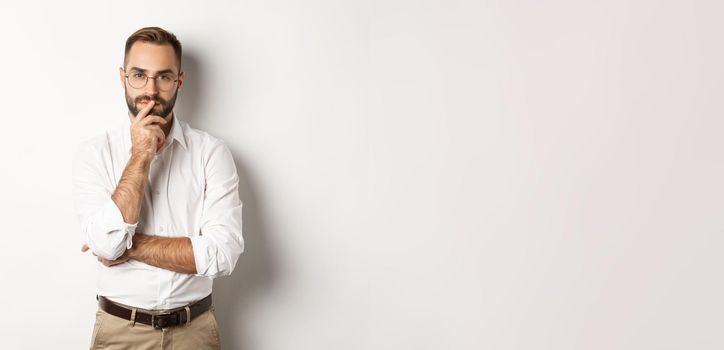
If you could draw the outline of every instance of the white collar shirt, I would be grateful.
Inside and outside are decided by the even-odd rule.
[[[185,274],[163,269],[135,260],[107,267],[98,262],[96,293],[124,305],[153,310],[176,308],[201,299],[211,293],[213,278],[231,274],[244,247],[242,232],[242,204],[238,192],[238,178],[232,154],[223,141],[189,125],[174,115],[170,132],[164,144],[151,163],[138,223],[126,223],[111,197],[131,156],[130,120],[126,117],[121,125],[81,144],[76,155],[74,169],[74,204],[78,216],[82,238],[98,256],[113,260],[132,246],[132,238],[135,232],[164,237],[187,237],[191,239],[197,274]]]

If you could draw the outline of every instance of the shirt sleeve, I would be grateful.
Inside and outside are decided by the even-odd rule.
[[[75,157],[73,177],[73,187],[74,203],[80,226],[83,240],[95,254],[106,259],[115,260],[132,246],[132,238],[138,223],[132,224],[125,223],[119,208],[111,198],[115,186],[114,181],[109,177],[109,172],[104,168],[102,158],[105,152],[96,148],[90,143],[85,143],[79,147]]]
[[[218,141],[212,148],[205,167],[205,174],[206,180],[200,230],[199,234],[190,237],[197,271],[197,275],[207,276],[213,278],[230,275],[234,268],[239,257],[244,249],[244,241],[242,233],[242,203],[239,198],[238,187],[239,180],[232,155],[228,148],[222,141]]]

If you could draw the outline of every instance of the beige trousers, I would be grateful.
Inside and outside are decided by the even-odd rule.
[[[160,330],[154,329],[152,326],[140,323],[134,323],[107,313],[99,308],[96,314],[96,318],[91,341],[91,350],[97,349],[120,350],[144,350],[148,349],[161,350],[177,350],[192,349],[196,350],[209,349],[215,350],[220,349],[220,342],[217,319],[216,321],[213,305],[209,310],[195,318],[190,323]]]

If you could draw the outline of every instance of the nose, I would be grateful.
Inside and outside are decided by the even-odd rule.
[[[144,88],[144,93],[150,96],[154,96],[154,95],[158,94],[158,86],[157,86],[155,77],[149,77],[146,84]]]

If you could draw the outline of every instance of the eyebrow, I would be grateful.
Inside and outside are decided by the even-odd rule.
[[[133,70],[138,71],[143,73],[147,73],[148,71],[148,70],[137,67],[130,67],[129,70]],[[173,70],[171,69],[166,69],[156,72],[157,76],[158,74],[173,73],[175,74]]]

